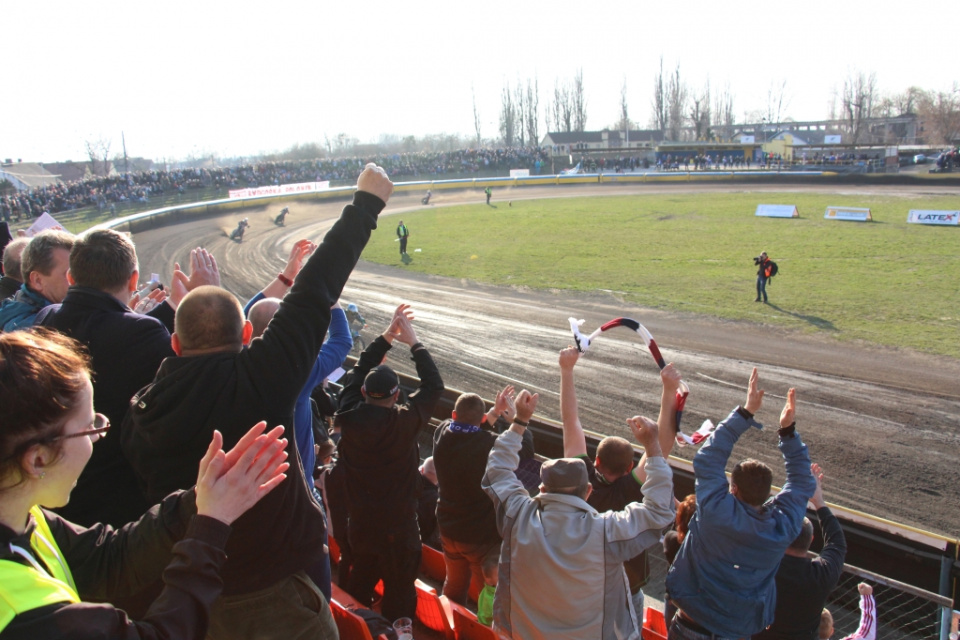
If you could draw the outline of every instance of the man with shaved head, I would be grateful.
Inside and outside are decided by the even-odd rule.
[[[179,357],[165,359],[152,383],[135,395],[123,429],[124,447],[150,499],[196,483],[196,467],[215,428],[223,434],[224,447],[232,447],[252,424],[264,419],[270,426],[285,425],[289,458],[296,460],[294,441],[294,406],[316,360],[330,322],[332,305],[336,302],[394,187],[381,168],[369,164],[358,179],[358,192],[295,279],[262,337],[251,342],[252,325],[244,319],[239,302],[230,294],[214,287],[200,287],[188,293],[178,309],[171,345]],[[304,570],[324,555],[322,513],[311,495],[300,463],[289,466],[288,479],[236,522],[226,549],[228,558],[223,569],[223,595],[212,607],[208,638],[336,638],[336,629],[326,599]]]

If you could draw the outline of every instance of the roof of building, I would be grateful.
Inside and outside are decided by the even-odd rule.
[[[626,142],[624,132],[617,130],[604,130],[602,131],[565,132],[548,132],[547,135],[554,144],[595,143],[604,143],[604,136],[606,132],[609,145],[615,147]],[[658,130],[630,130],[629,135],[629,141],[634,143],[639,142],[658,142],[662,140],[664,134]]]
[[[17,162],[19,163],[5,164],[0,165],[0,174],[14,178],[28,188],[42,187],[57,183],[59,176],[49,172],[41,165],[37,163],[29,163]]]

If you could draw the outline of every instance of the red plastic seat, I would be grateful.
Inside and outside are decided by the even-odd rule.
[[[339,546],[336,540],[332,536],[328,538],[328,543],[330,559],[331,564],[335,565],[339,565],[341,554]]]
[[[332,587],[330,606],[341,640],[386,640],[386,636],[381,635],[374,639],[363,619],[351,610],[362,607],[354,598],[335,584]]]
[[[642,636],[643,640],[667,640],[667,628],[663,614],[660,610],[650,607],[646,607],[644,614]]]
[[[454,632],[452,620],[447,613],[448,609],[442,602],[435,589],[418,579],[415,582],[417,596],[416,617],[423,625],[432,630],[443,634],[447,640],[455,640],[456,636]]]
[[[450,608],[457,640],[499,640],[499,636],[492,628],[482,624],[478,621],[475,614],[467,608],[452,602],[443,597],[442,598]]]
[[[420,571],[430,579],[442,583],[446,577],[446,568],[443,553],[425,544],[422,547],[421,565]]]

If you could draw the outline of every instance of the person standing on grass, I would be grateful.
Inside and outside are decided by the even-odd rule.
[[[396,232],[399,239],[400,245],[400,252],[401,256],[406,255],[407,244],[409,235],[409,231],[407,227],[401,219],[398,225]]]
[[[754,263],[758,266],[756,288],[757,286],[757,296],[755,302],[761,302],[768,303],[768,298],[765,290],[767,281],[772,276],[772,271],[771,262],[766,252],[764,250],[759,256],[754,258]]]

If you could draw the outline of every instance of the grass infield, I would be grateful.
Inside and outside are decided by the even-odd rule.
[[[574,291],[610,290],[627,304],[771,324],[810,333],[959,357],[960,228],[906,224],[909,209],[960,209],[959,197],[841,196],[799,193],[713,193],[685,195],[669,194],[514,201],[494,201],[496,209],[483,204],[434,208],[403,214],[410,233],[406,269],[493,284]],[[363,254],[367,261],[400,266],[394,219],[385,219]],[[756,271],[752,258],[764,250],[778,263],[781,272],[766,286],[771,305],[754,304]],[[872,208],[873,223],[824,220],[824,209],[831,205]],[[757,218],[753,213],[760,204],[796,204],[800,219]]]

